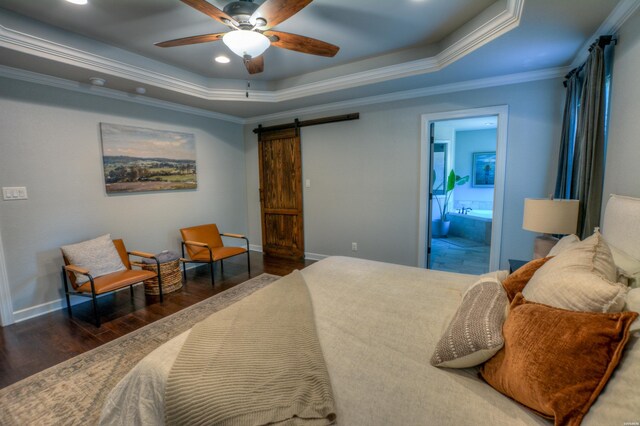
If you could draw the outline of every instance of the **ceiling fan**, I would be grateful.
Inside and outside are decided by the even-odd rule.
[[[242,0],[232,1],[221,10],[204,0],[180,0],[184,3],[231,28],[229,32],[198,35],[161,42],[154,45],[161,47],[170,47],[188,45],[222,40],[234,53],[243,58],[246,68],[250,74],[256,74],[264,71],[264,60],[262,53],[271,45],[281,48],[314,55],[332,57],[337,54],[339,47],[316,39],[294,34],[271,30],[275,26],[289,18],[309,4],[313,0],[267,0],[260,5],[250,0]]]

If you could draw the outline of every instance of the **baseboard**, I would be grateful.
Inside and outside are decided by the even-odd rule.
[[[317,260],[322,260],[330,256],[330,255],[319,254],[317,253],[305,252],[305,259],[319,261]],[[261,245],[256,245],[252,244],[249,246],[251,251],[254,251],[262,253],[263,249]]]
[[[48,302],[13,312],[14,323],[16,323],[37,317],[48,313],[67,308],[66,300],[61,298],[53,301]],[[86,302],[91,299],[87,297],[75,296],[70,296],[71,305],[72,307],[78,304]],[[98,300],[99,299],[112,293],[110,293],[97,296]],[[119,291],[128,290],[128,287],[121,289],[115,291]]]
[[[59,299],[13,312],[13,323],[16,323],[30,319],[49,313],[62,309],[66,309],[66,299]],[[88,301],[91,299],[79,296],[70,296],[71,302],[71,306]],[[189,270],[203,265],[201,264],[190,263],[192,264],[187,264],[186,269]],[[250,251],[257,251],[261,252],[262,250],[261,246],[250,246]],[[115,291],[128,291],[128,287],[126,287]],[[110,293],[98,296],[98,299],[105,296],[112,293]]]
[[[316,253],[305,252],[305,259],[311,260],[315,260],[317,261],[325,259],[329,257],[329,255],[320,254]]]

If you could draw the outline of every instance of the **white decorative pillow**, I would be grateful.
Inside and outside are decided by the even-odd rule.
[[[605,312],[620,312],[624,306],[627,289],[624,284],[616,282],[617,272],[610,250],[600,233],[596,231],[591,237],[573,245],[551,259],[539,269],[535,273],[522,292],[526,300],[564,309],[576,311]]]
[[[502,326],[505,320],[509,303],[506,293],[498,280],[490,277],[482,277],[479,281],[470,287],[464,295],[461,304],[446,330],[437,344],[430,363],[437,367],[460,368],[466,368],[478,365],[486,361],[496,354],[504,345]]]
[[[571,247],[575,244],[580,242],[580,238],[576,235],[572,234],[564,237],[560,239],[547,255],[546,257],[555,256],[559,254],[567,249]]]
[[[619,249],[612,245],[609,245],[615,265],[616,265],[619,278],[618,281],[624,280],[630,287],[637,287],[640,283],[640,261],[634,258],[622,250]]]
[[[89,270],[89,272],[94,278],[114,272],[126,269],[111,238],[111,234],[107,234],[94,239],[75,244],[63,246],[61,248],[64,255],[70,263],[79,267]],[[90,280],[84,275],[76,274],[76,283],[80,285]]]
[[[640,288],[630,289],[626,298],[626,302],[625,311],[631,311],[640,313]],[[636,332],[640,331],[640,316],[632,324],[630,328],[630,332]]]

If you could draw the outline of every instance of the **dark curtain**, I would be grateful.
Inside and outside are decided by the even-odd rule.
[[[567,78],[566,83],[566,94],[561,143],[560,150],[560,154],[554,198],[567,199],[571,199],[571,188],[574,148],[576,132],[577,115],[582,82],[579,73],[573,72]]]
[[[611,37],[602,37],[591,47],[589,56],[585,64],[570,73],[566,80],[567,93],[555,197],[580,200],[580,210],[577,231],[581,238],[588,237],[593,231],[594,227],[599,226],[602,197],[606,147],[606,131],[610,77],[610,63],[613,56],[604,50],[611,49]]]

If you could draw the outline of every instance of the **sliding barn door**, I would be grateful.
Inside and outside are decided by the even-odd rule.
[[[261,132],[259,138],[260,195],[262,224],[262,240],[264,253],[273,256],[300,259],[304,258],[304,234],[303,223],[301,145],[298,128],[266,132]]]

